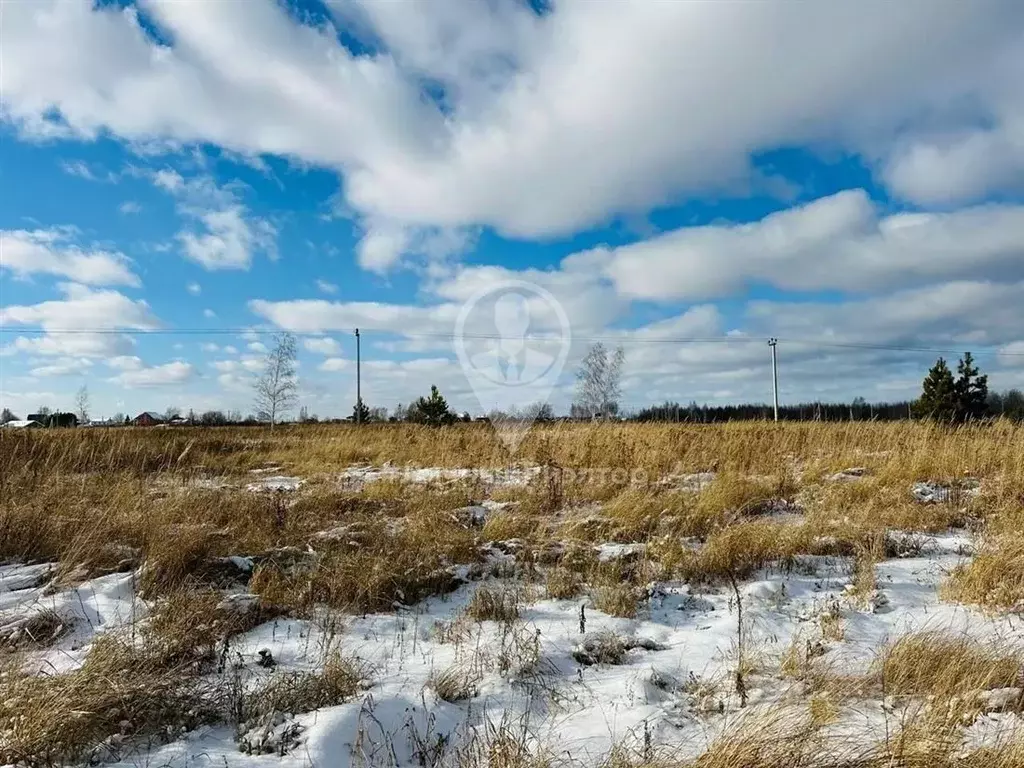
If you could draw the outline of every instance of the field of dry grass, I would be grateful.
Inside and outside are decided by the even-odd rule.
[[[181,430],[104,429],[0,434],[0,764],[47,765],[164,760],[184,765],[197,754],[176,746],[201,737],[232,743],[225,766],[275,752],[281,760],[317,764],[311,744],[346,753],[329,764],[507,767],[553,765],[756,767],[1024,766],[1024,742],[1016,720],[1024,695],[1024,638],[1014,617],[1024,611],[1024,427],[1001,423],[952,429],[921,423],[658,425],[538,425],[512,456],[485,424],[433,429],[404,425]],[[628,709],[646,685],[636,728],[606,727],[610,749],[564,748],[544,728],[579,721],[586,706]],[[418,686],[389,722],[385,691]],[[905,616],[951,617],[948,626],[901,620]],[[689,659],[705,647],[709,662],[697,670]],[[421,679],[407,670],[432,653]]]

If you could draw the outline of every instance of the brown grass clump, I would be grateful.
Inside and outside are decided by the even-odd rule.
[[[426,683],[436,694],[442,700],[451,703],[455,703],[472,699],[478,695],[478,685],[480,681],[480,675],[473,669],[464,665],[454,665],[444,670],[432,672]]]
[[[626,618],[634,618],[638,614],[640,599],[637,589],[630,584],[612,584],[597,586],[592,592],[592,600],[595,608],[611,616]]]
[[[142,635],[149,653],[166,665],[206,664],[213,661],[229,639],[274,618],[277,614],[276,610],[261,603],[257,596],[244,594],[227,596],[217,591],[205,589],[182,589],[157,601],[148,621],[143,627]]]
[[[555,599],[571,599],[576,597],[582,592],[583,582],[578,572],[562,566],[558,566],[549,570],[545,579],[545,589],[547,597]]]
[[[704,546],[698,550],[684,549],[665,555],[664,563],[666,567],[677,572],[686,580],[697,583],[733,578],[738,579],[750,578],[757,570],[773,564],[788,568],[796,555],[806,550],[810,543],[810,535],[805,526],[780,523],[765,520],[743,523],[725,528],[710,536]]]
[[[46,677],[24,676],[13,673],[4,681],[0,707],[0,759],[4,764],[51,765],[79,761],[95,754],[98,758],[116,752],[116,748],[125,738],[177,734],[220,718],[222,703],[219,691],[186,668],[169,667],[144,653],[109,638],[96,643],[82,667],[74,672]]]
[[[51,646],[72,629],[73,621],[50,609],[42,609],[20,619],[8,622],[0,627],[0,652],[13,652],[26,649],[38,649]]]
[[[982,549],[970,562],[955,569],[944,586],[944,596],[948,599],[960,602],[979,605],[994,610],[1024,612],[1024,539],[1017,533],[995,537],[986,542]]]
[[[949,636],[940,632],[928,632],[904,636],[887,648],[875,666],[874,673],[881,681],[887,694],[899,696],[934,696],[946,698],[1019,685],[1024,673],[1024,654],[992,644],[982,644],[967,638]]]
[[[504,623],[516,621],[520,615],[520,604],[523,598],[519,591],[511,589],[494,589],[481,586],[474,593],[465,610],[466,615],[477,621],[494,621]]]
[[[252,720],[270,713],[301,714],[339,705],[349,700],[357,694],[363,681],[367,676],[365,669],[356,660],[334,653],[326,661],[322,669],[314,672],[298,672],[275,677],[270,683],[245,700],[245,719]]]

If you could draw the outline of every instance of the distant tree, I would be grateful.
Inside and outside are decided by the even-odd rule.
[[[163,417],[165,421],[170,421],[179,418],[181,415],[181,408],[174,406],[170,406],[164,411]]]
[[[50,416],[53,412],[51,408],[47,406],[41,406],[37,409],[36,413],[41,416],[45,417]]]
[[[75,398],[76,415],[80,423],[84,424],[89,421],[90,403],[90,397],[88,387],[85,384],[78,389]]]
[[[1008,417],[1020,420],[1024,420],[1024,393],[1020,390],[1014,388],[1003,393],[1001,397],[1001,412]]]
[[[402,422],[410,420],[409,413],[410,407],[406,406],[401,403],[398,403],[388,421],[395,422]]]
[[[299,411],[298,420],[301,423],[307,423],[310,421],[308,409],[304,406],[302,406]]]
[[[527,406],[524,410],[524,413],[527,418],[538,422],[547,422],[553,420],[555,415],[552,406],[548,403],[540,401]]]
[[[110,418],[109,423],[112,425],[118,425],[122,424],[128,420],[128,418],[124,413],[119,412],[116,413]]]
[[[436,386],[432,384],[430,396],[425,398],[421,396],[409,409],[409,420],[431,426],[441,426],[453,423],[454,417],[449,410],[446,400],[441,394]]]
[[[273,348],[267,353],[262,374],[255,383],[255,402],[260,420],[269,422],[271,430],[295,403],[297,392],[296,360],[297,352],[295,337],[287,332],[277,335]]]
[[[591,418],[599,414],[608,415],[617,413],[621,394],[621,378],[625,352],[621,346],[612,351],[599,341],[592,346],[583,360],[576,374],[577,382],[574,404],[576,413]]]
[[[4,407],[0,413],[0,424],[5,424],[9,422],[18,420],[16,415],[8,408]]]
[[[957,419],[962,422],[982,418],[988,413],[988,379],[987,375],[979,375],[979,369],[975,366],[971,353],[967,352],[959,362],[957,369],[958,376],[955,382],[954,387],[957,405]]]
[[[922,384],[922,393],[919,399],[914,402],[912,410],[915,417],[920,418],[928,418],[950,423],[958,418],[957,387],[946,361],[940,357],[929,371]]]
[[[369,422],[384,422],[388,421],[388,409],[385,407],[376,407],[369,409]]]
[[[232,410],[227,412],[226,417],[228,424],[238,424],[243,422],[243,415],[241,411],[237,410]]]
[[[211,410],[203,413],[198,417],[199,424],[203,426],[224,426],[228,424],[228,419],[223,412],[215,410]]]
[[[360,400],[353,406],[352,421],[355,423],[368,423],[370,420],[371,412],[366,403]]]
[[[190,408],[187,417],[190,425],[195,425],[197,421],[197,416],[194,410]]]

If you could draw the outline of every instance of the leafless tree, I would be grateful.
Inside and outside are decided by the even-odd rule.
[[[273,347],[267,354],[264,370],[254,384],[257,416],[260,420],[269,422],[272,431],[282,416],[295,404],[297,396],[296,358],[297,352],[295,337],[288,333],[282,333],[277,336]]]
[[[75,399],[76,413],[80,424],[84,424],[89,421],[90,403],[90,396],[87,386],[83,385],[77,392]]]
[[[583,360],[576,374],[577,382],[573,411],[591,418],[599,414],[608,415],[617,413],[621,394],[621,380],[624,351],[621,346],[612,351],[599,341],[592,346]]]

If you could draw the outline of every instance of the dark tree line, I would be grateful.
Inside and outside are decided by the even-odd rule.
[[[910,416],[912,403],[908,401],[873,403],[858,398],[849,403],[831,402],[810,402],[791,405],[780,405],[779,416],[781,420],[798,421],[867,421],[872,420],[889,421],[906,419]],[[755,403],[715,406],[698,404],[694,402],[684,406],[674,402],[667,402],[663,404],[642,409],[633,418],[637,421],[657,421],[703,423],[748,420],[770,420],[774,418],[773,405]]]
[[[1000,392],[989,392],[987,375],[981,374],[970,353],[966,353],[957,365],[956,377],[943,358],[938,359],[923,381],[921,397],[913,401],[870,403],[859,397],[850,402],[813,402],[779,406],[780,419],[794,421],[891,421],[911,418],[928,419],[949,423],[962,423],[995,417],[1024,421],[1024,393],[1016,389]],[[694,402],[684,406],[676,402],[643,408],[632,419],[639,421],[710,423],[743,420],[769,420],[773,418],[773,407],[768,404],[739,404],[718,406],[700,405]]]

